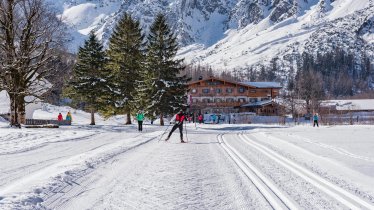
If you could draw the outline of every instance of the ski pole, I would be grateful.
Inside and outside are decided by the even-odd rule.
[[[162,137],[164,136],[168,129],[171,124],[169,124],[166,128],[165,130],[158,141],[158,142],[161,141]]]
[[[185,128],[186,138],[187,142],[189,142],[187,134],[187,123],[185,124]]]

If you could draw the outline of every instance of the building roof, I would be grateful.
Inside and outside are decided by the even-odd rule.
[[[348,111],[349,110],[354,110],[358,111],[363,110],[367,110],[374,111],[374,99],[354,99],[350,100],[329,100],[323,101],[321,105],[324,106],[335,106],[336,108],[336,110]]]
[[[279,84],[281,83],[275,82],[239,82],[246,85],[253,86],[257,88],[281,88],[283,87]]]
[[[208,77],[210,78],[206,78],[199,80],[191,81],[188,83],[189,85],[201,82],[202,81],[218,81],[230,83],[236,84],[240,84],[238,82],[230,81],[231,80],[226,80],[214,77]]]
[[[261,107],[272,104],[272,100],[265,100],[263,101],[259,101],[254,103],[250,103],[242,105],[240,106],[243,107],[251,107],[255,108],[257,107]]]

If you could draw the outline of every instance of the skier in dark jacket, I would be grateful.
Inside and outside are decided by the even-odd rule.
[[[313,126],[314,128],[316,124],[318,128],[319,127],[318,122],[319,118],[317,113],[315,113],[313,117]]]
[[[180,110],[175,116],[175,124],[172,128],[172,129],[169,134],[167,138],[164,140],[167,141],[171,138],[170,137],[174,131],[178,128],[179,128],[180,134],[181,143],[185,143],[185,141],[183,139],[183,123],[186,118],[185,113],[184,114],[183,110]]]

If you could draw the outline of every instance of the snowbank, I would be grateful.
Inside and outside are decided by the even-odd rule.
[[[6,91],[0,91],[0,114],[2,114],[9,113],[10,107],[10,100],[8,95]]]
[[[81,110],[74,109],[70,107],[66,106],[59,106],[51,105],[46,103],[42,103],[42,108],[35,111],[33,117],[35,119],[45,119],[52,120],[57,119],[58,114],[61,113],[65,119],[67,112],[70,112],[72,115],[72,125],[86,125],[90,124],[91,120],[91,114]],[[106,120],[101,116],[99,114],[95,113],[95,121],[97,125],[113,125],[124,124],[123,121],[125,120],[121,121],[123,117],[122,116],[118,116],[110,118],[111,119]]]

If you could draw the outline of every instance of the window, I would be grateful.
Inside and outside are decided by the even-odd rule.
[[[233,91],[233,89],[231,88],[227,88],[226,91],[226,93],[232,93]]]
[[[244,87],[240,87],[238,90],[239,93],[244,93],[245,92],[245,88]]]
[[[221,103],[222,101],[222,99],[218,98],[214,99],[214,102],[217,103]]]
[[[256,93],[256,90],[250,90],[250,93]]]
[[[246,102],[246,99],[244,98],[239,98],[239,102]]]
[[[207,94],[208,93],[211,91],[208,89],[203,89],[203,91],[202,89],[203,93]]]
[[[234,99],[232,98],[228,98],[227,97],[226,102],[234,102]]]
[[[218,88],[216,89],[215,90],[216,93],[221,93],[222,91],[222,90]]]
[[[192,89],[191,92],[193,93],[197,93],[197,89]]]
[[[192,99],[193,104],[194,103],[198,103],[200,101],[197,99]]]

